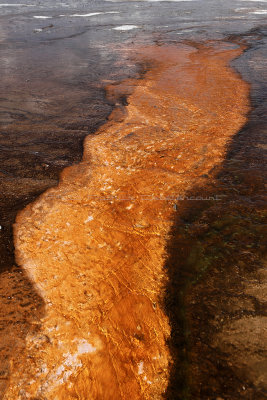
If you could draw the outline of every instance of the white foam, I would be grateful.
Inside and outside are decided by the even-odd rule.
[[[11,3],[13,4],[7,3],[2,3],[4,4],[0,4],[0,7],[17,7],[22,6],[29,7],[33,7],[36,5],[26,4],[17,4]]]
[[[251,8],[243,7],[241,8],[237,8],[233,10],[236,12],[242,12],[246,11],[251,10]]]
[[[62,365],[60,365],[57,369],[55,373],[57,376],[61,375],[62,373],[65,369],[66,368]]]
[[[126,31],[134,29],[136,29],[139,27],[135,25],[121,25],[123,26],[119,26],[111,29],[121,31]]]
[[[138,364],[138,375],[142,375],[144,372],[144,362],[142,361],[141,360]]]
[[[267,10],[258,10],[256,11],[250,12],[250,14],[254,14],[261,15],[267,14]]]
[[[242,15],[244,16],[225,17],[217,17],[214,19],[219,20],[224,20],[222,21],[226,20],[225,21],[229,20],[233,20],[242,19],[246,17],[247,16]]]
[[[87,216],[89,217],[83,222],[85,223],[89,222],[95,219],[94,218],[92,215]]]
[[[78,353],[73,354],[69,353],[63,355],[66,357],[64,364],[67,366],[81,367],[82,365],[81,361],[78,358]]]
[[[106,14],[116,14],[120,12],[117,11],[112,11],[108,12],[97,12],[85,14],[73,14],[69,16],[76,17],[89,17],[97,15]]]
[[[93,353],[94,352],[97,350],[94,346],[85,340],[80,340],[80,342],[78,346],[78,353],[81,354]]]
[[[49,19],[54,17],[51,16],[33,16],[33,18],[38,19]]]
[[[73,14],[69,16],[78,17],[88,17],[96,15],[103,14],[100,12],[96,12],[96,13],[80,14]]]

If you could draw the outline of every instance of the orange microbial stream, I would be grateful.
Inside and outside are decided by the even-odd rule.
[[[169,322],[162,305],[163,288],[167,278],[164,270],[165,248],[175,211],[175,197],[182,195],[197,183],[204,183],[210,170],[223,161],[227,143],[245,122],[248,109],[248,86],[228,65],[230,60],[241,54],[241,49],[226,43],[210,43],[204,46],[182,45],[153,46],[135,49],[137,61],[144,61],[150,68],[142,80],[128,81],[107,88],[108,97],[119,97],[128,92],[128,105],[123,109],[118,108],[112,113],[108,122],[93,136],[85,140],[83,162],[64,170],[58,187],[47,191],[18,215],[15,228],[16,261],[22,266],[44,300],[46,307],[40,330],[27,336],[25,348],[11,363],[11,378],[4,399],[46,399],[50,400],[91,399],[162,399],[167,386],[171,359],[166,341],[170,334]]]

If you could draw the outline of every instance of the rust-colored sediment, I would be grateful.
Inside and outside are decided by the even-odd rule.
[[[129,92],[128,105],[124,110],[117,109],[95,136],[86,138],[83,160],[80,164],[64,170],[59,186],[46,192],[19,214],[15,227],[16,257],[45,301],[46,311],[39,333],[27,337],[25,350],[12,361],[10,384],[4,398],[8,400],[30,398],[59,399],[161,399],[168,383],[170,355],[166,342],[170,334],[170,327],[161,303],[162,291],[166,278],[164,268],[165,248],[174,213],[173,200],[165,200],[169,196],[182,195],[196,183],[205,183],[206,174],[223,160],[227,141],[243,126],[248,108],[248,86],[228,65],[229,61],[240,54],[241,50],[226,44],[211,43],[197,48],[187,45],[138,48],[137,59],[149,62],[151,69],[142,80],[125,82],[118,86],[108,88],[108,96],[117,96]]]

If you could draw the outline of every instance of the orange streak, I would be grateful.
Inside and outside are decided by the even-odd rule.
[[[123,110],[118,107],[98,133],[85,139],[83,162],[64,171],[59,186],[49,190],[19,214],[15,227],[16,254],[18,263],[24,268],[46,303],[46,312],[40,333],[28,337],[25,351],[13,363],[10,385],[4,399],[22,399],[26,396],[43,396],[47,399],[117,399],[161,399],[168,383],[170,356],[166,341],[170,334],[169,322],[161,305],[162,289],[166,281],[164,266],[166,241],[172,224],[174,197],[185,193],[198,181],[206,182],[204,175],[223,160],[227,142],[243,125],[248,108],[248,86],[228,65],[229,61],[242,53],[227,43],[210,43],[198,48],[186,45],[137,48],[136,58],[152,65],[143,80],[129,81],[107,88],[108,96],[117,98],[129,92],[128,106]]]

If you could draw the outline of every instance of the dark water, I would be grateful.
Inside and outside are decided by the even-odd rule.
[[[130,76],[137,76],[141,69],[129,60],[127,54],[117,50],[133,42],[160,44],[166,42],[221,40],[247,44],[248,48],[233,65],[251,85],[252,110],[248,124],[229,146],[227,158],[218,176],[218,182],[225,181],[231,198],[234,192],[229,188],[237,175],[250,175],[257,183],[264,170],[264,136],[266,128],[266,29],[267,1],[222,1],[214,0],[180,1],[65,1],[8,0],[0,3],[0,152],[0,179],[1,185],[0,202],[0,271],[8,271],[14,263],[12,235],[12,226],[17,212],[47,188],[56,184],[60,171],[68,165],[78,162],[81,158],[83,139],[105,121],[114,105],[106,100],[104,88],[108,81],[119,81]],[[228,394],[226,387],[232,373],[222,363],[217,365],[207,352],[207,359],[203,356],[203,364],[211,363],[211,368],[225,368],[219,387],[210,382],[204,367],[203,378],[207,383],[201,390],[195,389],[193,399],[212,399],[225,392],[228,399],[238,399],[240,392],[234,393],[234,387],[239,385],[239,378],[233,378]],[[170,399],[187,398],[186,376],[179,369],[179,363],[188,364],[188,359],[179,357],[173,349],[175,362],[168,393]],[[186,338],[175,333],[177,323],[184,324],[184,316],[179,314],[170,305],[170,320],[173,326],[173,345],[178,348],[185,346]],[[246,201],[252,205],[243,212],[252,214],[255,201],[261,201],[262,191],[250,193],[251,182],[249,178],[243,198],[234,198],[233,203]],[[172,267],[177,259],[174,248],[182,244],[170,244],[169,274],[172,281],[183,280],[182,272],[178,278]],[[235,166],[236,176],[228,169],[232,159],[240,160]],[[204,312],[203,321],[212,330],[209,320],[210,311],[195,311]],[[184,394],[178,396],[175,387],[177,375]],[[169,288],[173,296],[172,301],[181,304],[181,299]],[[173,231],[175,235],[181,221],[174,221]],[[197,217],[185,217],[185,221],[192,224]],[[20,281],[29,286],[27,278],[21,276]],[[28,326],[21,322],[26,333]],[[214,358],[222,356],[214,353]]]
[[[265,185],[267,176],[266,153],[266,114],[267,108],[266,89],[266,30],[262,26],[241,35],[230,35],[229,39],[233,42],[245,42],[249,48],[237,59],[231,63],[251,85],[250,95],[252,107],[247,124],[228,143],[225,161],[210,174],[208,184],[204,187],[196,185],[186,196],[221,196],[221,202],[200,202],[185,201],[176,204],[180,212],[175,219],[167,248],[168,256],[166,263],[169,279],[165,293],[165,306],[171,323],[172,331],[169,346],[174,360],[166,398],[183,400],[198,399],[265,400],[267,396],[265,355],[266,351],[266,342],[264,335],[266,312],[266,300],[263,287],[266,281],[259,278],[262,271],[266,271],[266,242],[265,238],[266,208]],[[230,327],[233,343],[229,346],[220,345],[214,346],[214,339],[224,331],[224,325]],[[257,318],[259,343],[253,349],[253,339],[250,331],[252,320]],[[245,288],[252,283],[255,289],[254,295],[249,296]],[[235,324],[244,325],[238,333],[234,328]],[[253,303],[252,309],[245,304],[249,301]],[[236,336],[240,342],[234,342]]]

